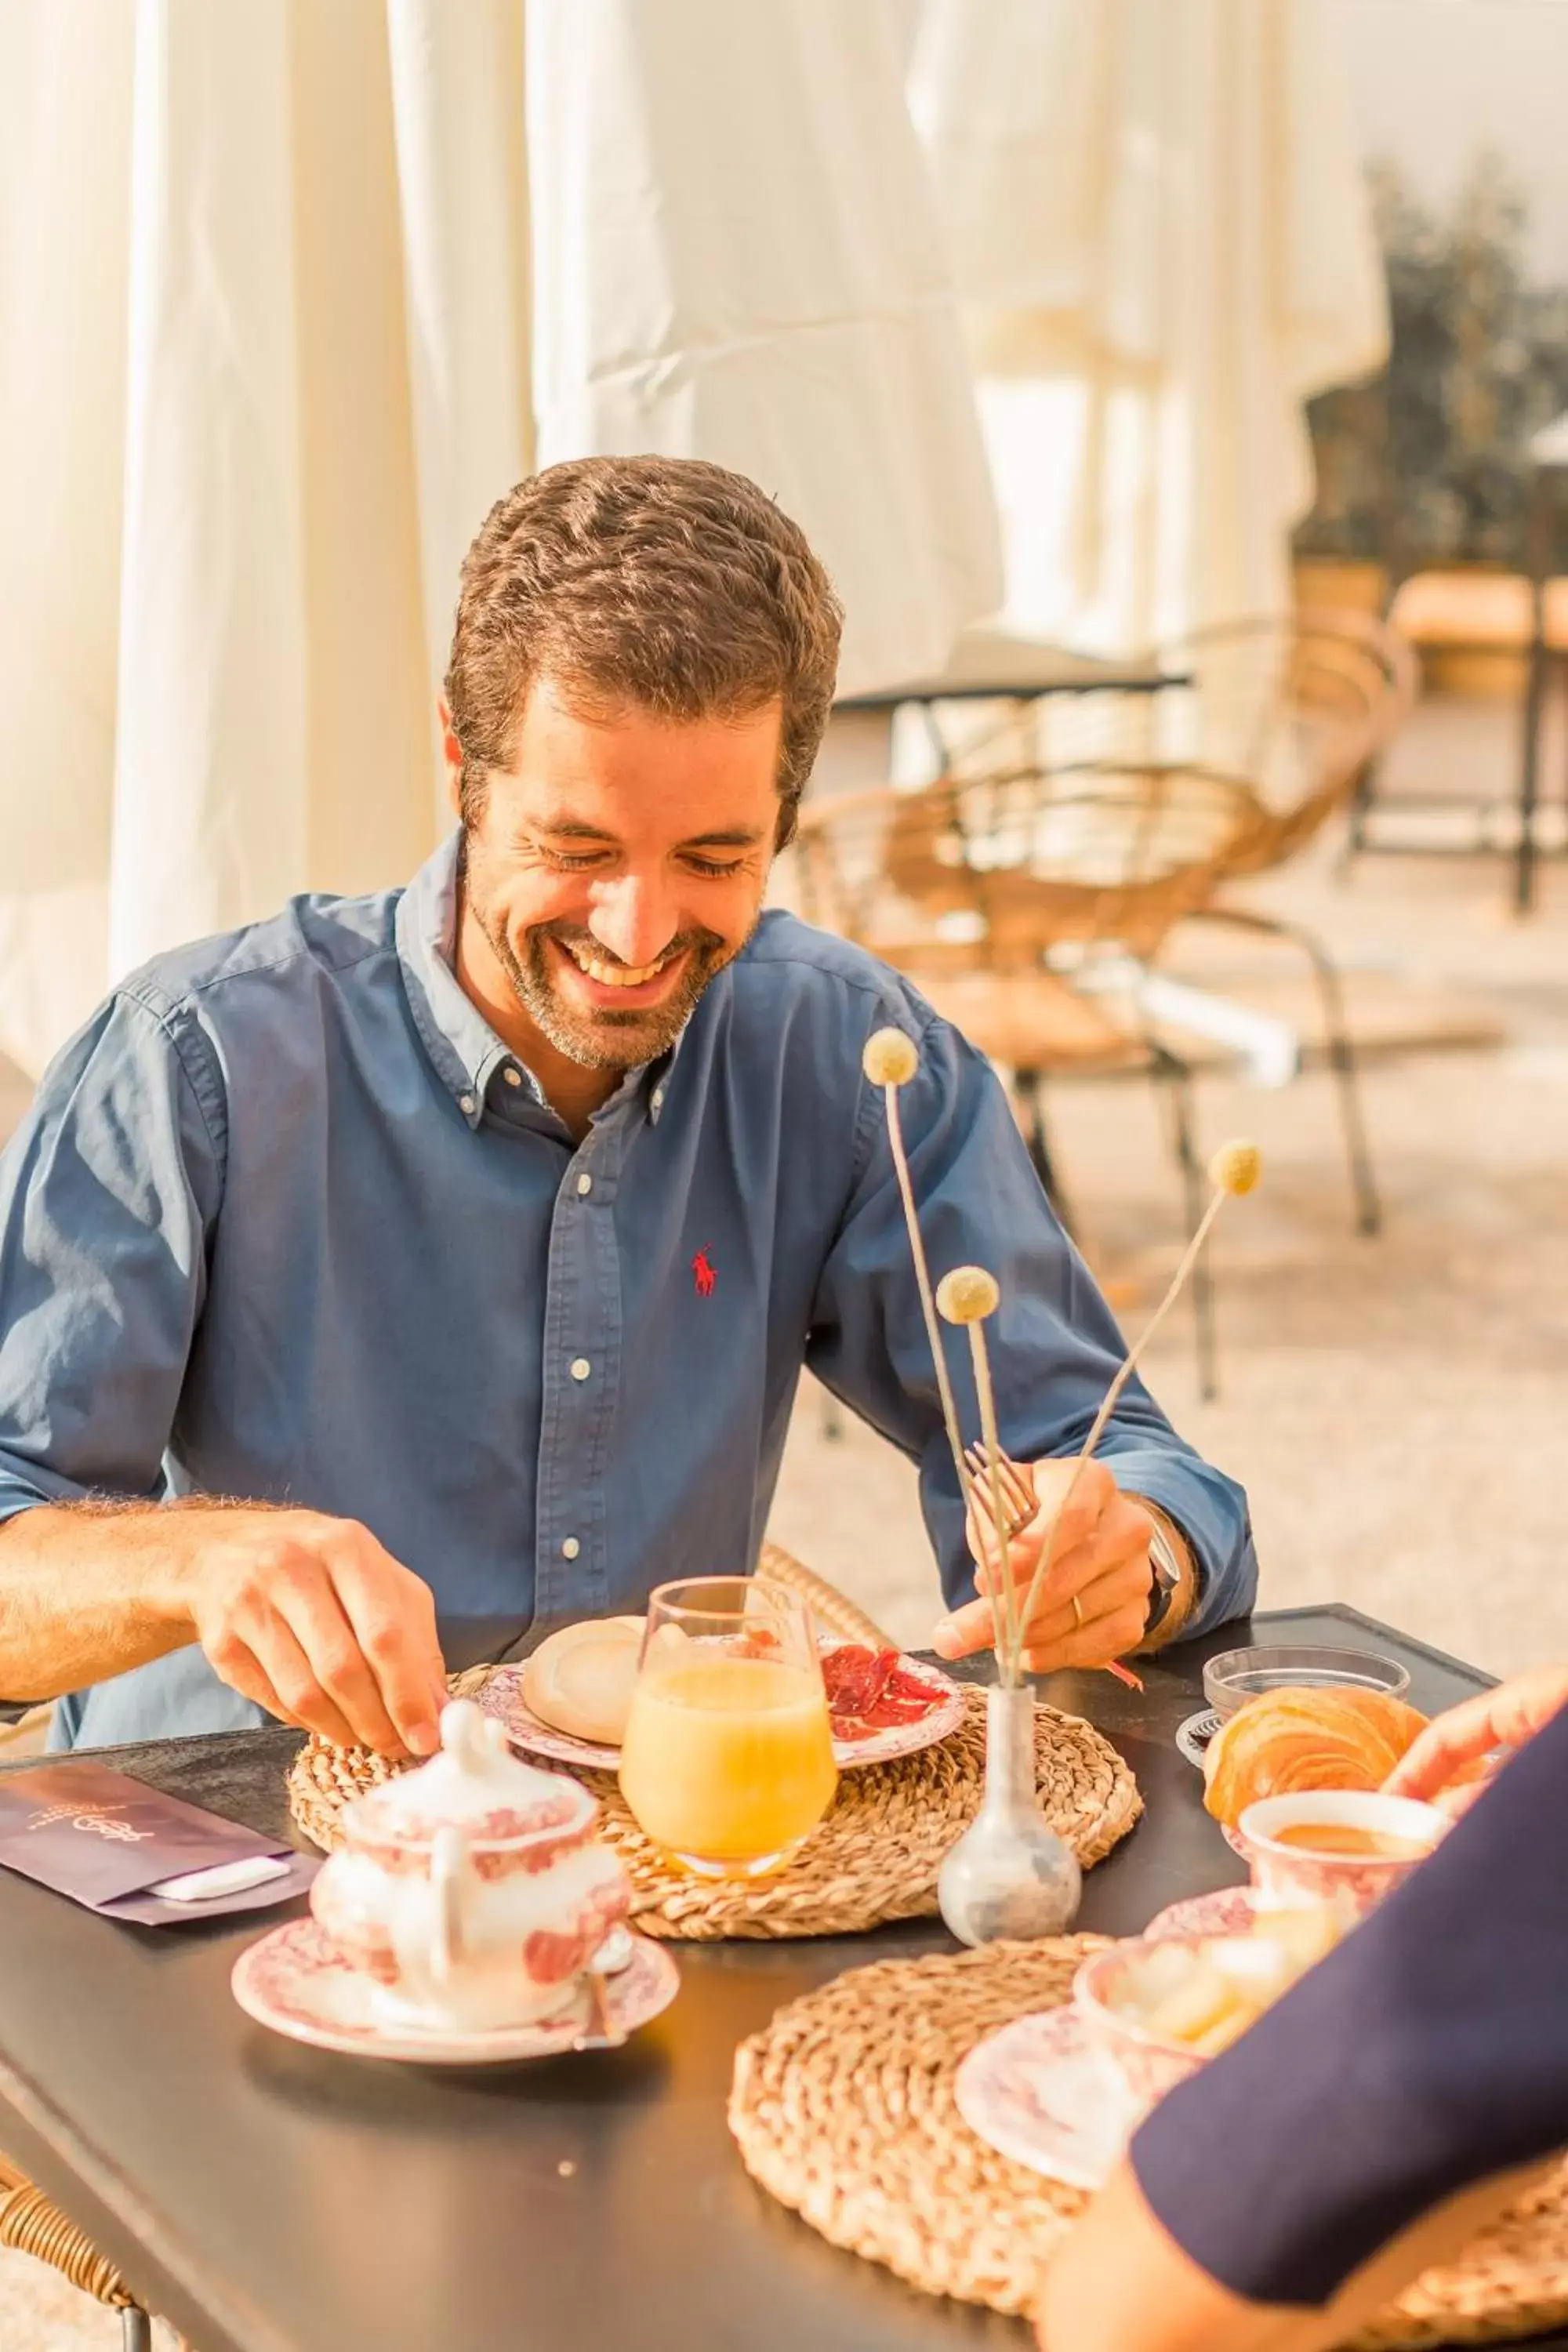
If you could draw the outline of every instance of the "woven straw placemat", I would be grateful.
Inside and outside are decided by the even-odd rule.
[[[832,2242],[885,2265],[922,2290],[1018,2314],[1030,2308],[1045,2263],[1086,2198],[993,2151],[967,2128],[956,2108],[952,2084],[959,2063],[979,2039],[1017,2017],[1066,2001],[1078,1962],[1105,1939],[1077,1937],[861,1967],[783,2009],[738,2051],[728,2121],[749,2172]],[[1568,2320],[1568,2166],[1475,2242],[1463,2263],[1429,2272],[1356,2341],[1369,2351],[1483,2341],[1547,2330]]]
[[[984,1693],[969,1689],[965,1721],[943,1741],[908,1757],[843,1775],[830,1811],[789,1865],[773,1877],[751,1883],[700,1880],[666,1864],[637,1827],[613,1774],[581,1769],[574,1774],[602,1801],[604,1834],[620,1853],[634,1881],[637,1924],[652,1936],[689,1940],[786,1937],[859,1931],[887,1922],[936,1915],[936,1874],[942,1855],[979,1808],[984,1768]],[[1110,1744],[1088,1724],[1039,1705],[1036,1716],[1037,1773],[1043,1810],[1087,1867],[1105,1855],[1132,1826],[1142,1807],[1131,1772]],[[293,1817],[317,1843],[330,1850],[337,1842],[337,1816],[343,1803],[398,1769],[364,1748],[341,1749],[313,1737],[290,1768],[289,1792]],[[468,1695],[482,1683],[485,1668],[455,1679],[453,1689]]]

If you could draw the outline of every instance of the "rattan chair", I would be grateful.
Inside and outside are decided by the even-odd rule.
[[[1121,794],[1129,758],[1141,757],[1152,775],[1163,761],[1187,761],[1244,794],[1250,817],[1206,868],[1206,887],[1152,945],[1129,935],[1128,947],[1152,963],[1183,922],[1199,919],[1292,945],[1309,962],[1321,1012],[1326,1055],[1336,1087],[1359,1231],[1377,1232],[1381,1212],[1361,1106],[1355,1056],[1339,972],[1323,942],[1309,928],[1238,900],[1234,886],[1281,866],[1302,851],[1354,797],[1366,773],[1403,723],[1415,698],[1418,668],[1402,635],[1374,616],[1352,611],[1304,611],[1285,621],[1257,618],[1209,627],[1162,646],[1152,658],[1173,682],[1159,696],[1124,704],[1044,713],[1030,744],[1020,746],[1016,714],[973,733],[954,757],[955,772],[972,776],[1016,760],[1025,747],[1043,771],[1062,767],[1081,792],[1097,774],[1107,795]]]
[[[1258,795],[1258,823],[1230,857],[1211,899],[1193,918],[1288,943],[1307,959],[1318,994],[1328,1060],[1335,1085],[1359,1231],[1369,1236],[1381,1229],[1381,1206],[1362,1111],[1355,1055],[1338,969],[1323,941],[1308,927],[1239,901],[1232,894],[1235,884],[1279,868],[1299,854],[1348,805],[1415,704],[1419,674],[1413,651],[1399,632],[1371,614],[1304,613],[1286,624],[1250,623],[1201,633],[1173,656],[1192,664],[1204,723],[1205,753],[1229,772],[1248,776]]]
[[[912,977],[929,999],[1007,1074],[1039,1178],[1070,1230],[1074,1221],[1048,1142],[1043,1096],[1052,1077],[1135,1071],[1156,1081],[1165,1099],[1190,1231],[1203,1210],[1203,1173],[1194,1138],[1189,1065],[1132,1013],[1119,1014],[1113,997],[1093,987],[1099,950],[1147,959],[1181,918],[1207,902],[1223,866],[1258,823],[1256,804],[1244,787],[1195,765],[1121,762],[1073,772],[984,768],[913,793],[885,788],[819,802],[804,812],[784,891],[806,918],[857,941]],[[1215,1387],[1212,1293],[1205,1266],[1194,1286],[1201,1377],[1205,1395]]]
[[[1294,854],[1345,802],[1367,762],[1384,749],[1415,701],[1418,669],[1402,633],[1375,616],[1351,609],[1304,609],[1287,617],[1253,617],[1207,626],[1163,644],[1143,658],[1165,681],[1157,695],[1076,698],[1009,707],[998,717],[988,706],[943,706],[942,730],[949,773],[964,779],[1008,768],[1073,768],[1124,761],[1189,763],[1245,784],[1268,824],[1250,846],[1253,858],[1270,865]]]
[[[114,2264],[100,2254],[77,2225],[21,2173],[0,2158],[0,2245],[27,2253],[58,2270],[71,2284],[121,2313],[124,2352],[153,2352],[152,2321],[146,2309],[135,2296]]]

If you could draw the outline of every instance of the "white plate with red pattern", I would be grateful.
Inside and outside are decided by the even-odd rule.
[[[954,2080],[954,2099],[962,2117],[977,2137],[1008,2158],[1064,2185],[1089,2191],[1101,2187],[1124,2149],[1135,2116],[1131,2096],[1112,2061],[1089,2042],[1071,2003],[1015,2020],[976,2045],[962,2062]]]
[[[1136,2116],[1131,2097],[1114,2063],[1087,2040],[1071,2004],[1022,2017],[983,2041],[963,2060],[954,2081],[954,2098],[963,2120],[987,2146],[1044,2176],[1085,2191],[1100,2188],[1122,2151]],[[1173,1936],[1225,1936],[1247,1932],[1253,1917],[1251,1889],[1233,1886],[1173,1904],[1151,1921],[1143,1935],[1153,1941]]]
[[[904,1654],[873,1653],[860,1644],[839,1643],[823,1647],[822,1657],[831,1696],[834,1674],[846,1672],[851,1662],[889,1660],[881,1694],[869,1698],[871,1720],[866,1729],[853,1736],[836,1730],[833,1754],[840,1770],[885,1762],[920,1751],[948,1737],[965,1718],[963,1689],[938,1668]],[[620,1762],[620,1748],[586,1740],[545,1725],[529,1706],[523,1694],[523,1664],[499,1665],[476,1696],[481,1709],[502,1723],[514,1747],[578,1769],[616,1772]],[[910,1711],[908,1719],[877,1723],[876,1712],[889,1701]],[[836,1723],[847,1719],[836,1712]]]
[[[511,2027],[474,2030],[390,2022],[375,2000],[376,1986],[366,1972],[351,1965],[313,1919],[289,1921],[242,1952],[233,1971],[232,1989],[240,2006],[255,2021],[288,2038],[325,2050],[417,2064],[473,2065],[561,2056],[600,2031],[584,1987],[575,1988],[568,2003],[554,2016]],[[679,1987],[679,1970],[670,1953],[643,1936],[628,1934],[629,1956],[616,1972],[601,1977],[605,2021],[614,2036],[628,2035],[667,2009]]]
[[[1225,1937],[1250,1933],[1255,1918],[1253,1891],[1247,1885],[1240,1884],[1180,1901],[1166,1907],[1151,1921],[1143,1932],[1146,1939],[1158,1940],[1173,1937]]]

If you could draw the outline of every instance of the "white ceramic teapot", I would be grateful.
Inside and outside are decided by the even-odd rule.
[[[461,1699],[442,1711],[440,1752],[423,1767],[380,1785],[345,1809],[342,1818],[342,1846],[324,1865],[311,1886],[310,1906],[319,1923],[350,1963],[373,1976],[387,2016],[474,2030],[528,2022],[563,2007],[603,1942],[629,1909],[630,1885],[617,1857],[594,1837],[599,1807],[588,1791],[563,1776],[538,1771],[511,1755],[502,1726]]]

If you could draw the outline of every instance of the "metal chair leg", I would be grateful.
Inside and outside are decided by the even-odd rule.
[[[1363,1236],[1375,1236],[1382,1229],[1382,1208],[1372,1163],[1361,1102],[1358,1068],[1344,1007],[1340,971],[1319,940],[1298,927],[1280,923],[1271,927],[1296,942],[1312,965],[1323,1016],[1325,1043],[1335,1083],[1356,1211],[1356,1230]]]
[[[1326,1050],[1335,1084],[1356,1212],[1356,1230],[1364,1236],[1375,1235],[1382,1231],[1382,1212],[1361,1103],[1358,1063],[1346,1016],[1340,971],[1316,936],[1295,924],[1246,908],[1211,905],[1196,911],[1188,919],[1215,923],[1293,943],[1308,960],[1313,971],[1322,1013]]]
[[[1188,1239],[1196,1232],[1206,1206],[1204,1171],[1195,1145],[1191,1069],[1167,1048],[1152,1040],[1148,1042],[1155,1071],[1164,1086],[1170,1108],[1175,1154],[1183,1179]],[[1205,1402],[1215,1401],[1218,1391],[1214,1283],[1209,1254],[1206,1244],[1194,1266],[1192,1283],[1200,1394]]]
[[[1336,876],[1342,881],[1347,878],[1351,866],[1366,847],[1368,821],[1377,798],[1379,761],[1368,760],[1358,772],[1350,803],[1346,832],[1336,863]]]
[[[1534,590],[1535,607],[1531,646],[1529,652],[1518,802],[1519,835],[1516,849],[1514,907],[1518,915],[1531,913],[1535,898],[1537,856],[1536,824],[1539,795],[1539,758],[1547,665],[1541,603],[1543,592],[1538,583]]]
[[[121,2314],[123,2352],[154,2352],[151,2320],[146,2311],[136,2305],[126,2305]]]

